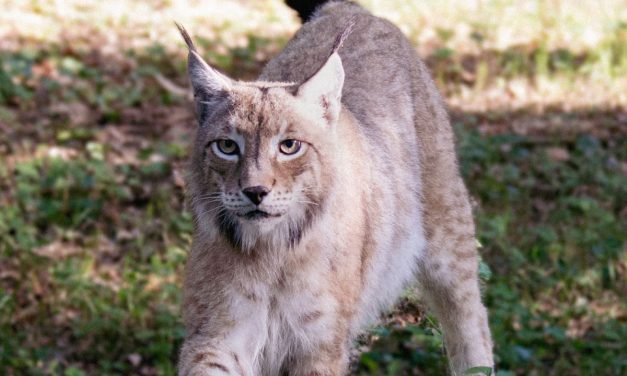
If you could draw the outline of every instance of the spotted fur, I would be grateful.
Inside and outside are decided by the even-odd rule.
[[[480,300],[474,227],[467,191],[459,174],[452,131],[441,99],[423,63],[417,57],[408,41],[396,27],[350,2],[330,2],[320,8],[287,45],[284,51],[267,65],[257,82],[236,82],[209,67],[196,52],[188,35],[182,31],[190,49],[189,68],[199,121],[188,177],[189,203],[195,222],[193,245],[186,270],[183,309],[187,333],[178,365],[180,375],[342,375],[347,372],[349,348],[356,335],[393,305],[405,287],[418,278],[427,301],[442,325],[452,372],[461,375],[466,368],[493,365],[486,311]],[[212,143],[225,138],[237,143],[239,154],[234,158],[217,155]],[[279,151],[280,142],[291,139],[302,141],[306,151],[291,159]],[[257,206],[243,192],[250,187],[263,187],[267,193]]]

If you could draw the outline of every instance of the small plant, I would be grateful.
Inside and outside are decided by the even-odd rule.
[[[466,375],[475,375],[488,376],[492,376],[493,372],[492,367],[479,366],[477,367],[473,367],[468,369],[463,373]]]

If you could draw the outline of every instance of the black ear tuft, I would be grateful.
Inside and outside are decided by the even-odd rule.
[[[348,20],[347,24],[341,33],[337,35],[332,50],[330,54],[331,55],[339,50],[345,41],[351,33],[356,23],[357,16],[353,16]]]
[[[196,49],[191,38],[185,28],[180,24],[176,22],[175,23],[175,24],[184,40],[190,50],[196,52]]]
[[[228,99],[232,83],[230,79],[209,66],[202,58],[196,49],[191,38],[183,26],[177,23],[175,23],[188,47],[189,51],[188,58],[188,74],[193,90],[196,107],[196,111],[200,126],[204,125],[211,114]]]

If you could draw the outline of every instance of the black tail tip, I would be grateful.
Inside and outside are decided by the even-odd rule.
[[[286,0],[286,4],[293,9],[296,10],[301,20],[304,22],[308,21],[312,16],[318,7],[330,0]]]

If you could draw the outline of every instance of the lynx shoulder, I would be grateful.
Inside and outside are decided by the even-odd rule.
[[[392,24],[374,16],[360,6],[346,1],[322,2],[315,12],[302,9],[301,16],[308,20],[280,54],[268,64],[256,82],[235,81],[210,67],[199,55],[185,29],[180,29],[189,49],[189,74],[195,99],[198,122],[187,185],[190,206],[195,224],[193,244],[186,270],[183,309],[186,333],[179,364],[180,375],[342,375],[347,373],[350,347],[355,336],[393,305],[406,286],[418,280],[430,307],[441,323],[452,371],[459,375],[472,366],[492,366],[492,348],[486,312],[480,300],[474,227],[468,196],[458,171],[453,135],[443,103],[427,71],[402,33]],[[297,9],[300,1],[289,1]]]

